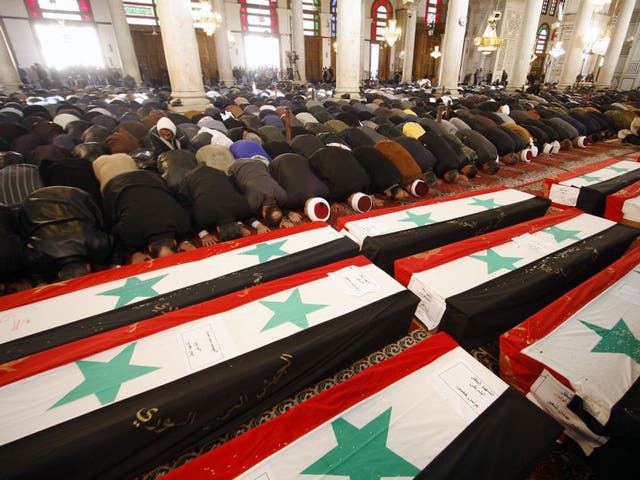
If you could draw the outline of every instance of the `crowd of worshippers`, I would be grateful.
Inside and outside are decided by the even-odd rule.
[[[638,139],[640,102],[629,94],[606,92],[589,98],[545,91],[538,96],[490,91],[470,94],[458,99],[437,98],[419,88],[367,92],[364,99],[307,98],[299,91],[254,93],[238,86],[211,94],[211,106],[203,112],[170,113],[161,98],[150,93],[90,91],[46,98],[17,95],[0,97],[0,272],[3,286],[24,277],[33,285],[74,278],[99,269],[138,262],[212,244],[305,221],[329,219],[332,202],[345,202],[358,213],[383,203],[380,197],[398,200],[426,196],[435,182],[464,182],[477,174],[500,175],[500,167],[529,161],[538,154],[555,154],[561,149],[578,148],[621,132],[629,142]]]

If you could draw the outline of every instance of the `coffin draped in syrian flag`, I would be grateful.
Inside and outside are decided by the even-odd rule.
[[[339,218],[337,228],[359,244],[364,255],[385,271],[393,274],[393,262],[399,258],[511,225],[544,215],[549,205],[549,201],[517,190],[499,187],[451,196],[444,199],[437,199],[350,216]]]
[[[361,256],[277,280],[135,324],[136,328],[123,327],[30,356],[14,366],[11,379],[0,388],[0,460],[3,478],[130,478],[180,454],[204,440],[222,436],[282,400],[407,334],[418,299],[387,274]]]
[[[0,314],[0,363],[11,361],[39,351],[152,317],[227,294],[241,289],[356,255],[359,251],[356,245],[323,222],[316,222],[240,239],[160,259],[106,271],[3,298]]]
[[[544,179],[549,198],[554,206],[565,208],[574,206],[588,213],[604,216],[607,196],[612,194],[640,180],[640,162],[614,158],[562,174]]]
[[[571,209],[396,261],[396,278],[422,299],[415,314],[430,330],[436,327],[448,333],[465,348],[475,348],[493,340],[569,290],[607,266],[620,257],[640,232],[636,229]]]
[[[635,451],[632,461],[635,470],[640,449],[640,419],[637,412],[640,408],[640,283],[640,248],[636,248],[605,270],[564,295],[502,336],[500,340],[501,358],[500,362],[501,376],[564,425],[566,434],[577,442],[587,454],[626,445],[626,451]]]
[[[605,217],[611,220],[635,227],[640,229],[640,181],[638,181],[608,196],[606,200]]]
[[[462,349],[446,334],[440,333],[308,400],[285,413],[247,432],[168,474],[166,480],[228,479],[255,480],[313,479],[326,478],[365,480],[386,478],[471,479],[523,478],[536,458],[547,450],[561,432],[561,427],[547,415],[502,381]]]

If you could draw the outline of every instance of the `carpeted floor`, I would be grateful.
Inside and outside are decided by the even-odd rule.
[[[498,176],[481,175],[463,184],[446,184],[440,181],[430,190],[429,198],[444,197],[456,193],[502,185],[541,195],[543,191],[543,178],[615,157],[629,156],[630,160],[640,156],[640,149],[634,146],[623,145],[617,140],[590,145],[587,149],[564,151],[552,156],[539,156],[529,164],[519,163],[512,167],[502,167]],[[435,332],[427,332],[422,325],[414,320],[413,330],[400,340],[356,362],[351,366],[286,400],[248,422],[235,432],[224,437],[212,440],[141,476],[137,480],[152,480],[235,437],[325,390],[342,382],[361,371],[389,358],[432,335]],[[526,480],[600,480],[597,470],[573,442],[567,440],[557,443],[547,455],[541,458],[532,468]],[[496,341],[469,353],[498,375],[498,346]],[[333,204],[329,223],[334,226],[340,216],[355,214],[347,204]],[[398,205],[398,202],[380,199],[383,207]],[[401,203],[408,204],[422,199],[412,199]],[[632,246],[638,246],[640,242],[636,240]]]

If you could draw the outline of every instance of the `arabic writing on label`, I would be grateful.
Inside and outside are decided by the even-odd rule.
[[[576,187],[568,186],[557,184],[553,184],[550,189],[549,198],[555,203],[563,205],[571,206],[575,206],[577,202],[580,191],[580,189]]]
[[[450,388],[477,414],[479,414],[495,401],[499,394],[485,382],[482,378],[463,363],[458,363],[440,374],[439,375],[440,379]]]
[[[440,321],[444,315],[446,308],[446,301],[439,295],[427,287],[420,281],[412,279],[408,288],[418,296],[421,300],[416,310],[415,315],[430,331],[439,325]]]
[[[190,367],[195,371],[222,361],[224,357],[214,333],[212,326],[209,324],[202,327],[181,334],[182,341]]]
[[[366,273],[362,268],[355,266],[350,266],[334,272],[331,272],[327,275],[334,280],[338,285],[347,295],[359,297],[369,293],[373,293],[381,289],[377,282]]]

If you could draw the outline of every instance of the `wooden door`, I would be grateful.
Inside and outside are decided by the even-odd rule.
[[[167,71],[161,35],[158,27],[154,28],[146,26],[131,26],[131,31],[134,48],[138,62],[144,77],[148,80],[155,84],[161,84],[166,77]]]
[[[307,81],[312,82],[321,81],[322,75],[322,37],[305,36],[305,72]]]
[[[209,85],[219,79],[214,36],[207,36],[202,29],[196,29],[196,35],[204,83]]]
[[[391,49],[386,42],[381,42],[379,51],[378,74],[378,81],[385,81],[389,80],[390,76],[390,53]]]

